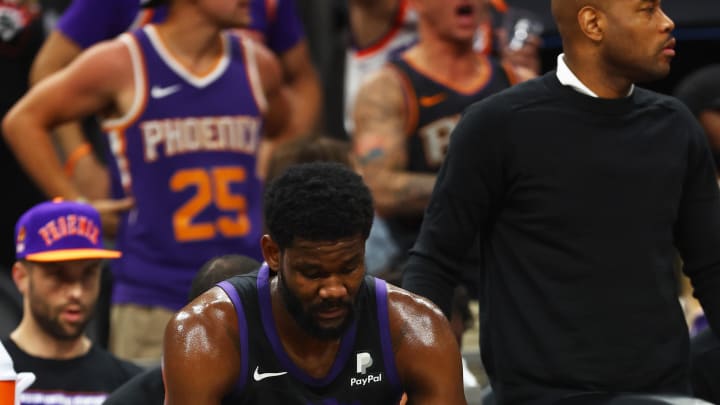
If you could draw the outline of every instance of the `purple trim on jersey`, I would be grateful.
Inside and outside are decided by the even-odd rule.
[[[241,359],[240,377],[236,385],[236,391],[239,392],[243,389],[246,383],[248,374],[248,361],[249,357],[248,350],[248,333],[247,322],[241,300],[235,287],[227,281],[223,281],[217,284],[228,296],[231,300],[234,306],[238,321],[238,329],[240,341]]]
[[[280,364],[294,377],[306,385],[317,387],[325,386],[335,380],[346,364],[351,353],[355,339],[357,327],[357,322],[353,322],[343,336],[334,362],[330,370],[326,376],[319,379],[311,376],[297,366],[289,357],[285,351],[280,340],[275,324],[272,311],[272,305],[270,293],[269,276],[269,268],[266,263],[260,268],[257,280],[258,293],[262,323],[266,335]]]
[[[388,295],[386,281],[375,278],[376,305],[378,318],[378,325],[381,336],[380,337],[386,373],[389,381],[398,391],[402,392],[402,386],[396,366],[391,336],[390,328],[388,304]]]

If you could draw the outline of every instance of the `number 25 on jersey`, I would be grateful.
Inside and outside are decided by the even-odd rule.
[[[245,236],[250,232],[251,226],[250,220],[247,214],[247,200],[243,195],[233,194],[231,188],[232,183],[241,183],[245,181],[247,175],[244,168],[235,166],[215,167],[210,169],[200,168],[183,169],[176,172],[171,178],[169,183],[170,189],[174,192],[180,192],[190,187],[196,188],[195,194],[176,210],[173,216],[173,227],[176,240],[180,242],[192,242],[213,239],[218,233],[224,237],[233,238]],[[198,222],[195,218],[210,205],[214,205],[217,209],[229,213],[218,217],[213,221]]]

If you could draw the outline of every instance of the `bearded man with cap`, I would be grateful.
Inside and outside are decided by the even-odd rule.
[[[37,379],[31,388],[20,395],[20,404],[25,405],[68,403],[101,404],[110,392],[141,371],[139,367],[119,359],[91,342],[85,333],[85,328],[91,317],[99,292],[101,268],[104,259],[113,259],[121,256],[121,252],[104,249],[99,213],[90,204],[55,200],[36,205],[22,215],[15,227],[16,259],[12,269],[12,277],[23,297],[23,317],[20,323],[2,343],[10,354],[17,369],[34,373]]]

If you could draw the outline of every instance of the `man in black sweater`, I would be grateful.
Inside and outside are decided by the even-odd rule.
[[[720,332],[720,200],[712,158],[704,133],[690,112],[678,100],[635,87],[633,83],[665,77],[674,54],[673,23],[664,13],[657,0],[552,0],[552,9],[564,46],[556,71],[504,91],[470,106],[455,130],[418,238],[405,271],[403,286],[438,303],[447,315],[452,286],[457,280],[461,260],[478,233],[483,244],[480,297],[483,361],[500,404],[554,403],[595,392],[612,395],[616,393],[689,394],[688,367],[688,333],[678,299],[673,260],[677,248],[712,328]]]

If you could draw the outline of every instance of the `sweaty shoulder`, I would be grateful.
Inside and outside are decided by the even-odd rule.
[[[171,360],[171,356],[191,351],[194,358],[217,357],[218,348],[223,347],[235,351],[236,339],[230,338],[238,336],[237,316],[232,301],[220,287],[213,287],[189,303],[174,315],[166,327],[165,340],[165,349],[170,352],[165,354],[166,366]],[[192,343],[192,349],[185,346]]]
[[[447,320],[440,309],[433,303],[427,299],[396,286],[388,284],[388,305],[391,333],[393,345],[396,349],[403,345],[410,344],[422,346],[435,346],[439,344],[438,340],[444,335],[445,329],[450,327]]]
[[[171,319],[166,328],[163,351],[163,367],[166,386],[166,403],[213,403],[219,400],[231,390],[240,372],[240,351],[238,333],[237,317],[231,300],[221,288],[213,287],[188,304]]]

